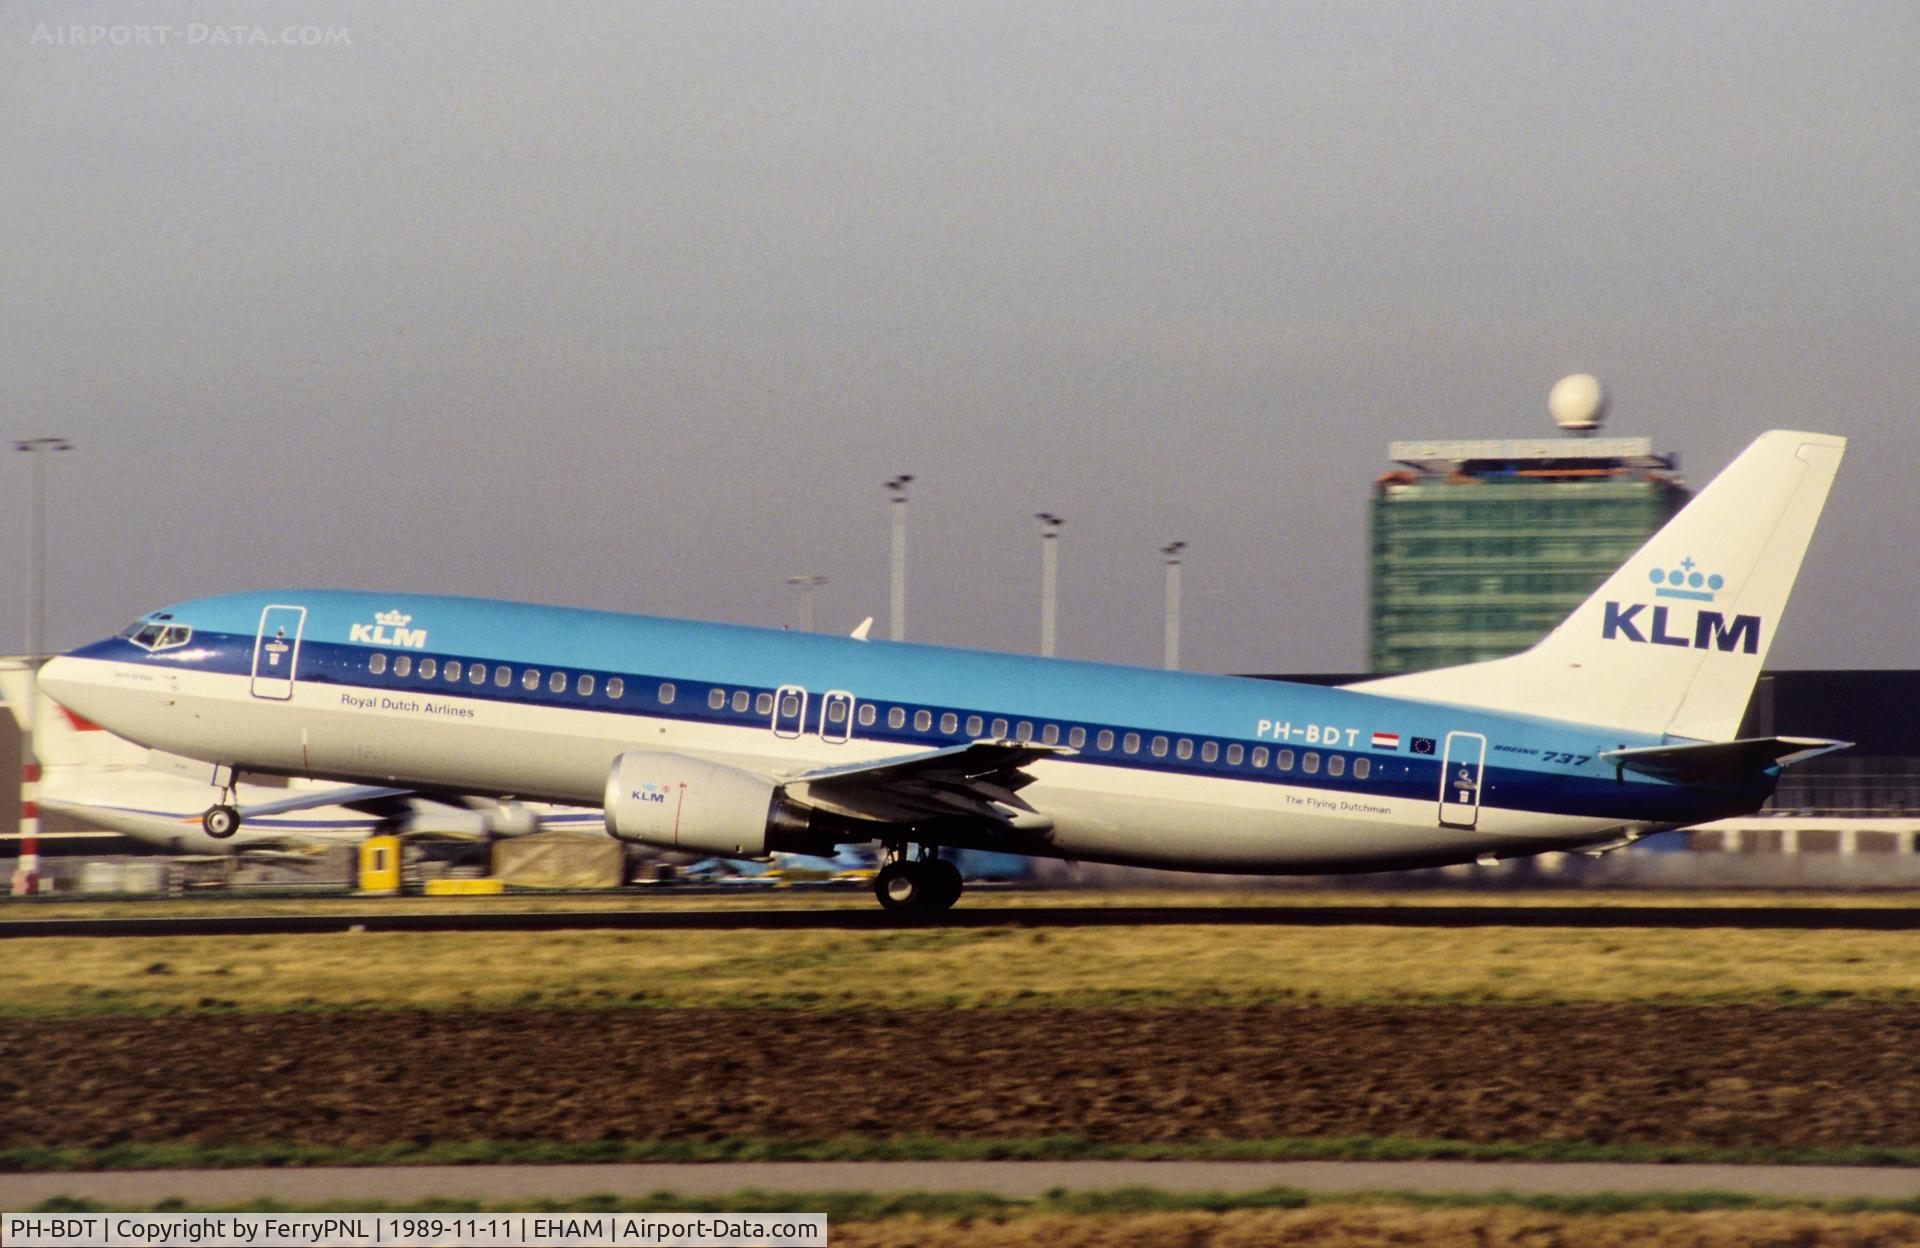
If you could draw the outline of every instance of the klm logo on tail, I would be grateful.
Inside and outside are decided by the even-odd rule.
[[[1685,615],[1688,608],[1662,604],[1605,602],[1601,638],[1724,652],[1758,653],[1762,624],[1759,616],[1736,614],[1729,620],[1724,613],[1704,608],[1693,608],[1690,630]],[[1648,576],[1654,586],[1653,597],[1712,603],[1726,582],[1721,575],[1701,573],[1690,556],[1673,570],[1653,568]]]

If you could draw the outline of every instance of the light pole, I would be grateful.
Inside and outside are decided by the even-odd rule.
[[[31,563],[29,593],[30,627],[27,690],[27,730],[23,745],[20,854],[10,883],[13,896],[37,894],[39,885],[37,787],[40,770],[37,754],[39,707],[37,672],[45,651],[45,452],[72,450],[71,442],[61,437],[39,437],[14,441],[15,451],[31,453],[33,467],[30,500]]]
[[[1180,663],[1181,555],[1187,544],[1183,541],[1174,541],[1161,548],[1166,567],[1165,592],[1165,622],[1164,667],[1169,670],[1178,670]]]
[[[902,474],[884,483],[890,497],[892,520],[891,609],[889,636],[894,641],[904,640],[906,623],[906,523],[907,487],[915,478],[909,474]]]
[[[1056,651],[1057,615],[1057,535],[1064,522],[1061,518],[1049,513],[1036,513],[1035,517],[1041,524],[1042,553],[1041,628],[1040,654],[1044,657],[1053,657]]]
[[[801,632],[813,632],[815,627],[814,604],[814,591],[821,585],[825,584],[828,578],[821,575],[801,575],[787,578],[786,584],[797,587],[800,591],[799,628]]]

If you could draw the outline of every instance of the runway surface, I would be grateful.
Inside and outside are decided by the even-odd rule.
[[[1908,1200],[1920,1196],[1920,1169],[1816,1166],[1650,1165],[1603,1163],[1083,1161],[1038,1162],[976,1161],[968,1162],[810,1162],[540,1166],[475,1166],[71,1172],[0,1175],[0,1207],[18,1212],[59,1196],[126,1205],[147,1205],[175,1197],[193,1204],[230,1204],[265,1198],[291,1203],[357,1201],[407,1202],[428,1197],[494,1202],[667,1192],[693,1200],[753,1189],[768,1192],[983,1192],[1014,1198],[1038,1196],[1054,1189],[1098,1191],[1141,1186],[1171,1192],[1241,1193],[1283,1187],[1318,1193],[1369,1191],[1450,1194],[1588,1195],[1598,1193],[1715,1192],[1788,1199]]]
[[[1020,905],[969,908],[963,906],[933,919],[904,919],[873,908],[704,908],[636,906],[632,909],[529,912],[484,909],[303,914],[148,915],[106,918],[0,918],[0,937],[120,937],[334,933],[346,931],[741,930],[883,930],[920,927],[985,928],[1168,926],[1178,925],[1309,927],[1374,926],[1425,928],[1500,927],[1590,929],[1594,928],[1897,931],[1920,930],[1920,907],[1710,906],[1431,906],[1427,905],[1115,907]]]

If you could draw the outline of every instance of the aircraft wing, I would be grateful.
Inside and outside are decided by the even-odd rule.
[[[598,811],[572,808],[535,810],[521,804],[471,796],[454,799],[413,789],[376,786],[346,786],[312,790],[274,801],[250,805],[241,809],[242,821],[334,806],[403,826],[405,835],[457,839],[522,836],[541,831],[572,829],[599,831],[604,823]]]
[[[959,746],[808,772],[788,784],[788,791],[799,800],[849,817],[902,824],[934,818],[971,818],[1019,831],[1045,831],[1053,827],[1051,818],[1039,812],[1017,794],[1034,779],[1024,768],[1038,759],[1073,753],[1066,747],[1005,740],[982,740]]]
[[[315,809],[330,806],[339,806],[378,817],[398,817],[408,812],[411,798],[417,794],[414,790],[373,786],[349,786],[305,791],[284,799],[242,807],[240,811],[243,820]]]
[[[1791,737],[1767,737],[1718,742],[1708,742],[1602,751],[1600,757],[1616,766],[1661,779],[1682,783],[1736,782],[1760,773],[1849,747],[1853,743],[1827,739]]]

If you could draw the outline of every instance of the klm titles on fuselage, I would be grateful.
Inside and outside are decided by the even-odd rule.
[[[354,643],[397,648],[425,649],[427,642],[428,630],[410,628],[412,616],[396,611],[378,613],[375,624],[354,623],[350,627],[349,640]]]

